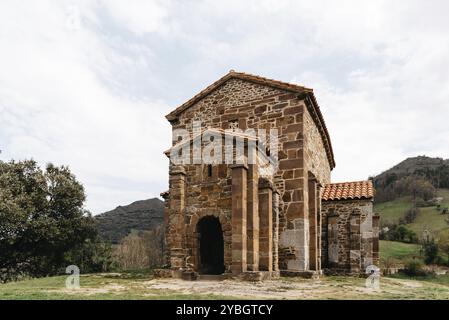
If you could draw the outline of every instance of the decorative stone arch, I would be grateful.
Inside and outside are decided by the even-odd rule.
[[[231,249],[230,244],[232,240],[231,235],[227,230],[228,229],[227,225],[230,224],[229,219],[222,213],[215,211],[210,211],[205,209],[200,212],[195,213],[191,216],[190,221],[187,227],[186,238],[186,243],[188,246],[190,255],[189,256],[190,268],[199,273],[200,258],[199,247],[199,235],[198,224],[203,218],[208,217],[213,217],[217,218],[220,224],[223,236],[223,244],[224,248],[223,256],[225,271],[229,269],[230,261],[226,258],[231,256]]]

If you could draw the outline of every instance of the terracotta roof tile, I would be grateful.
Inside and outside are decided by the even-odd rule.
[[[324,190],[322,196],[322,201],[336,200],[359,199],[370,199],[374,197],[374,189],[372,181],[359,181],[355,182],[334,183],[325,185]]]

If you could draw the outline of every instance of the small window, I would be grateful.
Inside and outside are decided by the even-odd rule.
[[[210,163],[207,167],[207,171],[208,177],[212,177],[212,166]]]
[[[233,120],[229,122],[229,129],[230,129],[234,130],[239,128],[239,125],[238,120]]]

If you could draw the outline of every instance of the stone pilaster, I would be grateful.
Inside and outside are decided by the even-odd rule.
[[[280,194],[278,190],[277,189],[273,191],[273,271],[279,271],[279,202]]]
[[[317,206],[317,270],[321,270],[322,268],[321,264],[322,258],[322,223],[321,202],[321,189],[320,185],[317,185],[316,192],[316,196],[317,202],[316,200]]]
[[[361,269],[361,232],[360,228],[361,222],[361,215],[359,211],[355,210],[350,216],[349,222],[350,240],[349,260],[350,266],[350,273],[360,273]]]
[[[372,252],[373,258],[373,265],[379,266],[379,222],[380,218],[379,214],[374,214],[372,223],[373,227],[373,236],[372,240],[373,244],[373,248]]]
[[[170,250],[170,265],[172,269],[178,270],[181,268],[185,267],[185,245],[184,241],[185,237],[185,220],[184,216],[185,212],[185,177],[186,173],[184,168],[181,166],[172,166],[169,173],[170,199],[168,209],[169,212],[168,217],[169,238],[167,240]]]
[[[247,271],[247,173],[248,167],[245,165],[238,164],[231,166],[232,172],[232,254],[231,273],[238,274]]]
[[[317,183],[315,179],[309,179],[308,184],[308,191],[309,225],[309,270],[318,270],[318,233],[317,226],[318,228],[317,213],[317,200],[316,195]]]
[[[259,176],[257,166],[256,164],[249,164],[248,167],[247,206],[247,265],[249,271],[259,271],[259,225],[258,192],[258,184]]]
[[[273,204],[272,200],[273,194],[273,189],[272,185],[269,181],[264,179],[259,179],[259,204],[260,226],[260,238],[259,269],[262,271],[272,271],[273,263],[272,253],[273,239],[273,217],[272,212]]]
[[[168,266],[170,266],[170,254],[169,250],[166,249],[170,246],[168,246],[169,236],[169,214],[170,214],[169,210],[169,206],[170,192],[166,191],[167,192],[163,192],[159,195],[164,199],[164,226],[165,230],[164,235],[163,256],[163,265]]]

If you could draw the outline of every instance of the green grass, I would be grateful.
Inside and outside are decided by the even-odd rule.
[[[419,239],[422,239],[425,230],[429,230],[436,239],[441,232],[449,230],[449,224],[444,220],[449,218],[449,215],[443,215],[438,211],[436,206],[421,208],[414,222],[404,225],[409,229],[415,232]],[[384,266],[386,261],[398,263],[404,263],[408,260],[414,257],[419,257],[419,252],[420,246],[415,244],[409,244],[391,241],[380,241],[380,255],[381,261]],[[380,214],[382,226],[388,223],[398,223],[399,220],[411,206],[411,197],[402,197],[392,201],[375,205],[374,210]],[[440,207],[449,207],[449,189],[442,189],[438,191],[437,196],[444,198]],[[440,251],[441,260],[447,260],[447,256]]]
[[[411,207],[411,197],[402,197],[391,201],[378,204],[375,204],[374,211],[380,214],[381,218],[381,224],[387,224],[398,223],[400,218],[402,218],[407,210]]]
[[[174,279],[154,279],[150,276],[144,277],[140,276],[136,278],[127,274],[123,276],[118,274],[92,274],[81,276],[80,289],[65,289],[65,276],[60,276],[19,281],[0,285],[0,299],[36,299],[40,300],[57,299],[75,299],[80,300],[109,299],[192,299],[196,300],[213,299],[218,300],[237,299],[382,299],[449,299],[449,276],[445,276],[414,278],[408,278],[401,275],[392,277],[380,277],[380,290],[373,290],[365,287],[365,279],[359,277],[341,276],[322,277],[318,280],[297,278],[283,278],[273,281],[265,281],[254,283],[235,280],[228,280],[221,282],[195,281],[186,281]]]
[[[219,295],[204,295],[188,294],[171,290],[156,290],[145,286],[145,283],[153,279],[151,275],[128,273],[121,274],[111,273],[109,274],[95,274],[81,275],[80,280],[80,289],[66,289],[65,284],[66,276],[57,276],[11,282],[0,285],[0,300],[140,300],[144,299],[159,300],[185,299],[188,300],[193,299],[197,300],[202,299],[228,299],[233,298]]]
[[[449,287],[449,275],[435,275],[417,276],[411,277],[406,275],[402,273],[398,273],[393,275],[387,276],[390,278],[399,279],[403,279],[419,281],[423,281],[436,284],[444,285]]]
[[[392,262],[392,259],[396,263],[405,263],[406,261],[415,257],[419,257],[420,245],[416,244],[410,244],[399,242],[394,241],[390,241],[380,240],[380,257],[381,263],[385,264],[386,260]]]
[[[431,231],[434,236],[438,237],[439,232],[449,230],[449,226],[445,219],[449,218],[449,215],[442,215],[437,209],[437,207],[433,207],[428,207],[420,208],[420,211],[413,223],[405,225],[410,229],[416,233],[419,238],[422,238],[423,232],[425,230]],[[380,214],[381,220],[381,225],[384,225],[388,223],[398,223],[399,219],[404,216],[405,212],[411,207],[411,197],[402,197],[388,202],[377,204],[375,205],[374,210]],[[449,207],[449,189],[442,189],[438,191],[438,197],[444,197],[440,207]]]

